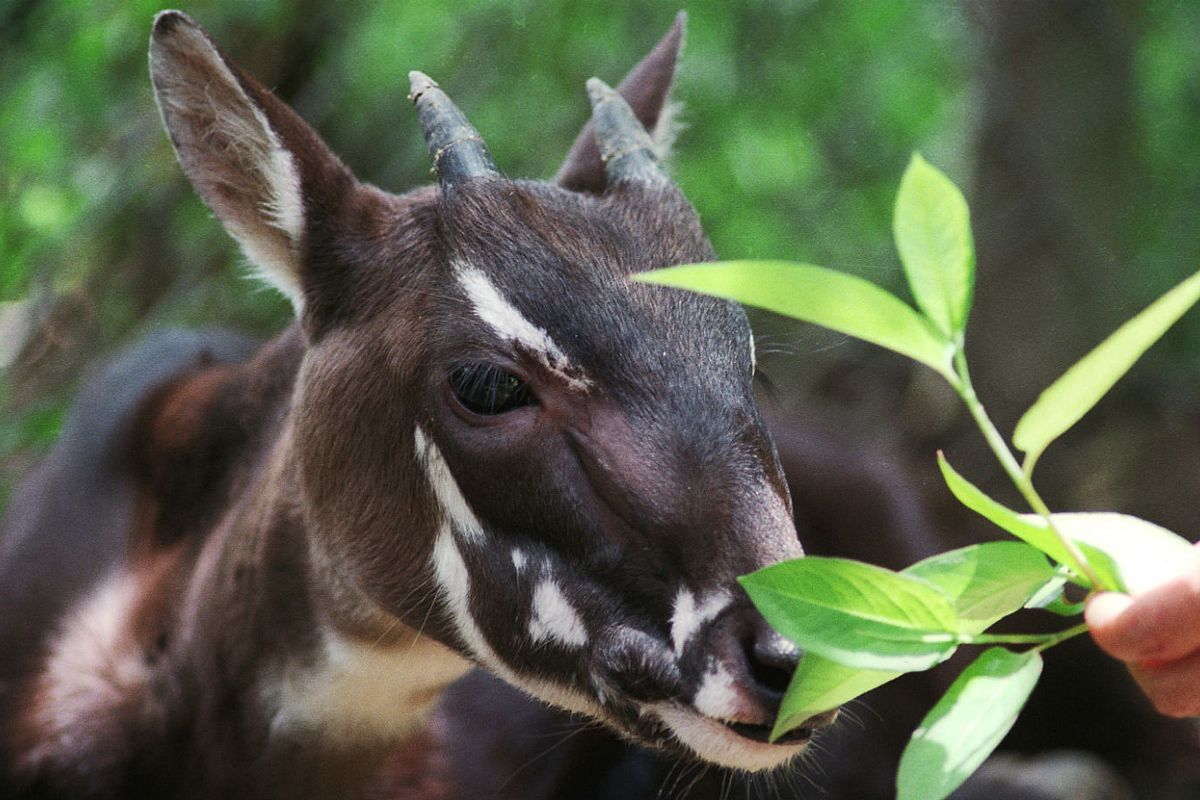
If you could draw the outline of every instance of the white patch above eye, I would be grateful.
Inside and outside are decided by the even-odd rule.
[[[529,321],[501,294],[499,290],[480,269],[458,261],[455,265],[455,274],[477,316],[491,327],[500,338],[517,343],[538,354],[552,366],[567,366],[566,356],[545,330]]]
[[[500,291],[484,272],[464,262],[456,262],[453,267],[459,283],[466,294],[476,315],[491,328],[496,335],[503,340],[515,343],[535,354],[546,367],[558,373],[575,389],[586,389],[590,384],[589,380],[580,376],[565,354],[544,329],[531,322],[502,295]]]
[[[429,482],[443,511],[460,535],[471,541],[480,542],[485,538],[483,528],[467,502],[437,446],[424,433],[420,426],[416,426],[414,434],[417,455],[424,465]]]
[[[676,655],[681,655],[688,641],[699,631],[702,626],[716,617],[733,600],[727,591],[721,590],[711,593],[698,605],[694,594],[686,588],[681,588],[674,602],[671,624],[671,633]]]
[[[550,580],[542,580],[534,590],[532,605],[532,617],[529,624],[530,637],[535,643],[545,640],[553,640],[570,647],[582,647],[588,640],[587,630],[577,612],[562,593],[558,585]]]

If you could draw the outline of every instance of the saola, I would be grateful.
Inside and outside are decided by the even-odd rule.
[[[767,732],[800,654],[766,626],[735,581],[736,576],[801,553],[780,466],[752,395],[753,345],[745,315],[731,303],[633,282],[636,271],[714,258],[694,211],[658,163],[647,127],[659,125],[683,32],[682,18],[615,92],[594,78],[587,86],[594,114],[553,183],[510,180],[495,166],[479,133],[430,78],[412,73],[412,94],[438,182],[397,197],[358,181],[299,117],[221,53],[197,24],[180,12],[163,12],[154,22],[149,61],[158,105],[181,165],[198,192],[266,280],[292,299],[297,323],[249,358],[241,341],[180,334],[137,348],[92,386],[56,450],[13,500],[0,544],[0,694],[5,797],[354,797],[396,747],[420,751],[431,705],[473,663],[541,700],[600,721],[627,738],[676,755],[750,771],[774,768],[804,750],[811,728],[768,744]]]

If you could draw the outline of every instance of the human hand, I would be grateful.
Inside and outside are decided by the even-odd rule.
[[[1092,637],[1105,652],[1125,663],[1133,677],[1160,712],[1171,717],[1200,716],[1200,551],[1193,547],[1192,563],[1170,565],[1171,572],[1162,582],[1133,596],[1112,592],[1100,593],[1089,598],[1085,613]]]

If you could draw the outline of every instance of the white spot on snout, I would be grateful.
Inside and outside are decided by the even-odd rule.
[[[734,685],[734,679],[723,664],[717,663],[704,674],[701,685],[694,698],[693,705],[704,715],[720,719],[735,720],[739,717],[738,695]]]
[[[578,613],[562,593],[558,585],[550,580],[543,580],[535,588],[532,605],[532,617],[529,624],[530,637],[535,643],[545,640],[552,640],[568,646],[581,647],[588,642],[588,633]]]
[[[702,626],[716,617],[733,600],[727,591],[720,590],[708,595],[701,603],[697,603],[695,595],[686,588],[681,588],[675,599],[671,625],[672,639],[677,657],[681,655],[688,641],[699,631]]]

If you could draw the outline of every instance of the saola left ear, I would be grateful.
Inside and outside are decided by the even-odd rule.
[[[150,71],[159,108],[182,167],[201,197],[239,244],[264,278],[290,298],[299,315],[305,307],[306,293],[319,279],[306,274],[303,250],[314,219],[337,204],[356,183],[348,170],[296,113],[220,52],[204,30],[188,16],[178,11],[163,11],[156,17],[150,44]]]
[[[684,42],[686,26],[686,12],[680,11],[667,33],[637,66],[633,68],[618,86],[617,90],[629,104],[637,118],[656,140],[661,140],[667,132],[666,113],[679,55]],[[590,120],[580,133],[555,177],[555,182],[564,188],[576,191],[603,193],[607,184],[605,168],[593,135],[593,124]]]

